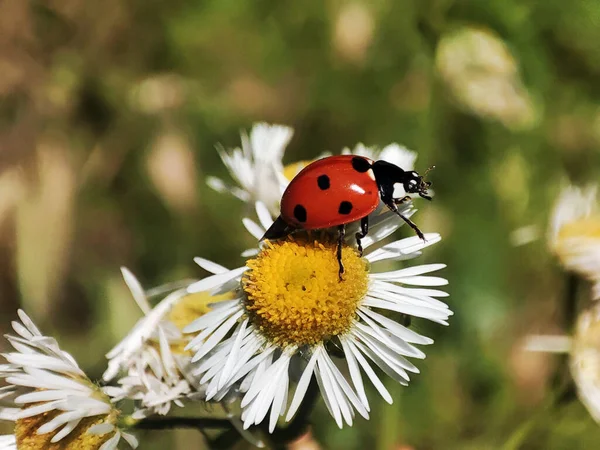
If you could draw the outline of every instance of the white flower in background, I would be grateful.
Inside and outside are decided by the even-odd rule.
[[[220,179],[215,177],[209,177],[207,181],[208,185],[217,191],[231,193],[243,201],[248,202],[262,201],[273,211],[278,210],[280,197],[283,192],[282,186],[283,172],[282,160],[285,149],[293,134],[293,129],[279,125],[272,125],[264,123],[258,123],[253,126],[250,135],[242,134],[242,147],[233,149],[228,152],[223,149],[218,150],[222,160],[239,187],[229,186]]]
[[[19,309],[20,322],[14,321],[11,325],[18,336],[6,335],[7,339],[15,351],[3,355],[9,364],[0,366],[0,376],[8,384],[1,389],[0,398],[4,406],[0,410],[0,419],[15,421],[15,436],[1,436],[0,445],[4,448],[43,449],[68,438],[68,449],[94,450],[105,450],[116,449],[122,437],[133,449],[138,445],[134,436],[119,429],[119,411],[109,396],[91,381],[79,367],[71,355],[61,350],[54,339],[43,335],[25,313]]]
[[[590,186],[584,189],[570,186],[563,189],[557,201],[551,216],[549,235],[549,245],[566,269],[577,273],[591,281],[595,284],[593,298],[600,298],[600,213],[597,200],[597,186]]]
[[[521,79],[518,64],[507,45],[500,37],[490,30],[466,26],[456,28],[442,36],[437,46],[435,58],[436,69],[449,91],[460,106],[477,115],[497,120],[507,127],[516,130],[529,129],[538,123],[540,115],[529,92]]]
[[[182,407],[184,399],[197,399],[202,397],[202,388],[198,383],[198,379],[191,373],[190,366],[191,355],[183,349],[191,339],[181,333],[181,328],[209,311],[208,302],[215,302],[219,300],[202,293],[190,295],[179,283],[154,289],[150,292],[156,295],[176,288],[153,308],[149,305],[148,296],[135,276],[127,268],[122,268],[123,277],[134,299],[145,316],[139,320],[130,333],[107,354],[108,368],[103,375],[104,381],[111,381],[124,371],[125,375],[118,378],[119,387],[107,387],[112,396],[119,399],[126,398],[136,400],[136,410],[132,417],[138,419],[154,414],[164,415],[169,412],[172,404]]]
[[[108,386],[103,389],[116,400],[127,399],[134,400],[135,410],[131,417],[137,420],[156,414],[165,415],[169,413],[173,404],[183,408],[185,400],[205,402],[205,388],[199,381],[199,377],[193,373],[191,363],[191,353],[184,348],[190,342],[191,337],[182,333],[182,329],[196,319],[210,311],[212,305],[231,297],[230,295],[212,296],[206,292],[188,293],[182,285],[186,286],[192,281],[183,281],[161,286],[145,291],[135,276],[127,268],[121,268],[124,280],[131,292],[134,299],[144,314],[128,335],[107,354],[108,367],[103,376],[104,381],[118,380],[119,386]],[[246,440],[257,447],[264,447],[264,442],[243,429],[240,420],[222,403],[223,413]],[[151,308],[148,298],[164,294],[171,292],[155,306]],[[231,396],[227,400],[236,398]]]
[[[396,165],[406,171],[414,170],[415,162],[417,158],[417,153],[402,146],[396,143],[389,144],[380,150],[374,147],[367,147],[363,144],[359,143],[351,150],[348,148],[343,149],[342,154],[352,154],[369,158],[373,160],[383,160]]]
[[[434,342],[399,323],[406,316],[419,317],[444,324],[452,313],[438,297],[446,297],[447,293],[430,287],[448,284],[444,278],[425,275],[443,268],[443,264],[420,265],[392,271],[372,272],[371,268],[381,261],[409,260],[420,255],[422,249],[439,241],[439,234],[427,233],[425,243],[416,236],[392,242],[372,251],[372,245],[396,230],[401,224],[397,217],[392,221],[385,215],[370,226],[370,233],[363,241],[365,256],[361,259],[355,249],[345,245],[343,249],[345,272],[343,281],[339,281],[335,239],[325,234],[296,234],[290,238],[265,244],[256,258],[247,261],[246,266],[231,270],[197,257],[198,265],[215,274],[188,286],[189,293],[210,290],[216,294],[230,293],[235,298],[218,303],[210,312],[191,323],[183,332],[196,333],[188,348],[194,351],[195,373],[206,388],[207,399],[218,400],[235,389],[244,393],[241,404],[244,427],[261,423],[269,413],[269,429],[273,431],[280,416],[291,419],[305,396],[314,374],[326,405],[338,425],[352,424],[354,411],[368,419],[369,404],[363,382],[363,372],[386,401],[392,402],[391,396],[372,367],[372,362],[399,383],[407,385],[410,372],[419,373],[417,368],[406,357],[423,359],[426,355],[413,344],[425,345]],[[246,225],[255,236],[262,235],[272,222],[265,207],[258,207],[261,226],[245,219]],[[291,383],[290,368],[297,361],[306,364],[288,408],[288,389]],[[350,380],[343,375],[329,352],[333,345],[344,354]],[[405,215],[410,212],[411,205],[407,205]]]

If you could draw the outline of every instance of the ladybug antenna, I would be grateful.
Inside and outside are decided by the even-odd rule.
[[[425,178],[429,172],[435,169],[436,167],[437,166],[433,165],[431,166],[427,169],[426,170],[423,175],[423,178]]]
[[[420,178],[421,178],[418,192],[419,196],[426,199],[431,201],[432,197],[428,194],[427,189],[431,186],[432,182],[430,181],[425,181],[425,178],[429,172],[433,170],[437,166],[433,165],[426,169],[426,170]]]

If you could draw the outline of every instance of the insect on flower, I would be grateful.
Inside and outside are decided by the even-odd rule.
[[[366,157],[350,155],[325,157],[308,165],[290,182],[282,197],[281,204],[281,214],[261,239],[280,239],[299,229],[312,230],[337,226],[338,230],[337,256],[340,280],[344,270],[342,259],[342,246],[347,224],[360,220],[360,231],[355,234],[359,253],[362,254],[361,240],[368,234],[369,216],[378,206],[380,200],[393,212],[402,218],[423,241],[425,237],[417,225],[399,211],[398,207],[411,199],[410,194],[414,193],[430,201],[427,189],[432,185],[415,171],[406,171],[395,165],[382,160],[374,161]],[[397,186],[403,188],[405,196],[394,197],[394,191]]]

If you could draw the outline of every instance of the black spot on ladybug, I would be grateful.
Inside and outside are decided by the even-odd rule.
[[[317,178],[317,182],[318,186],[321,190],[326,190],[330,188],[330,180],[328,176],[326,175],[322,175]]]
[[[371,167],[371,164],[365,159],[361,157],[354,157],[352,160],[352,165],[353,169],[360,173],[364,173],[368,171]]]
[[[307,218],[307,212],[305,208],[301,205],[299,204],[294,207],[294,209],[293,213],[295,218],[300,222],[306,222]]]
[[[342,201],[339,206],[338,213],[344,215],[348,215],[352,211],[353,207],[352,203],[347,201]]]

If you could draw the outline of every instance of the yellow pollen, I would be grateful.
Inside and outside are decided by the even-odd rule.
[[[309,161],[304,160],[300,161],[286,165],[283,170],[283,174],[285,178],[291,181],[302,169],[313,161]]]
[[[299,237],[281,241],[268,243],[256,258],[246,262],[249,269],[241,280],[246,295],[245,308],[252,321],[270,341],[284,347],[292,345],[300,346],[323,342],[348,330],[356,315],[356,310],[367,291],[368,281],[368,269],[366,260],[361,259],[355,249],[343,246],[342,257],[345,271],[341,282],[338,275],[339,268],[336,256],[336,243],[316,241]]]
[[[54,410],[46,413],[39,414],[29,418],[20,419],[16,421],[15,432],[18,450],[97,450],[109,439],[114,435],[113,431],[103,435],[94,435],[86,432],[89,428],[95,425],[106,423],[116,425],[118,416],[118,412],[114,411],[108,415],[85,418],[65,437],[56,443],[49,442],[58,431],[41,434],[37,434],[38,428],[51,420],[63,412]]]

